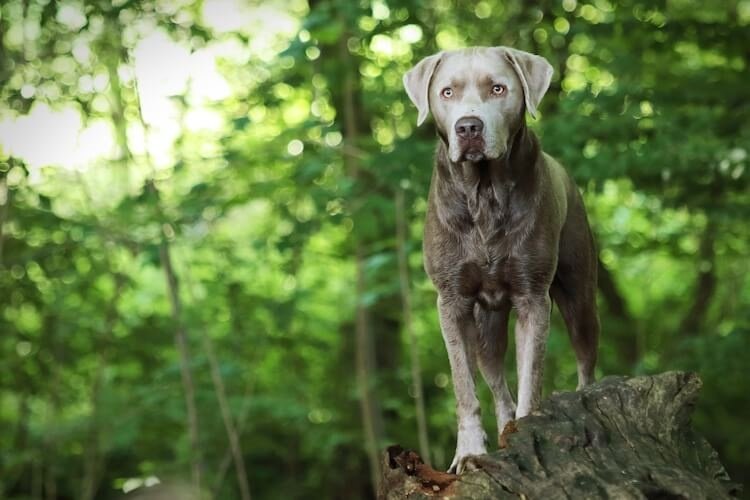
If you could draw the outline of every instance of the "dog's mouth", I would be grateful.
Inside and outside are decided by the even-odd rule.
[[[463,152],[460,158],[460,161],[479,162],[486,158],[484,151],[475,149],[470,149]]]
[[[465,162],[476,163],[484,161],[492,161],[500,159],[503,155],[503,152],[495,150],[498,148],[488,147],[482,142],[480,143],[476,143],[463,145],[459,151],[457,162]]]
[[[483,137],[479,136],[468,140],[458,140],[458,151],[459,149],[458,162],[479,162],[488,158],[486,144]]]
[[[482,141],[478,141],[467,144],[462,144],[458,150],[457,158],[454,157],[453,161],[458,162],[465,162],[476,163],[484,161],[493,161],[502,159],[506,153],[506,148],[489,147]]]
[[[475,138],[461,140],[460,138],[454,138],[449,144],[450,160],[456,163],[465,163],[463,162],[476,163],[486,161],[493,161],[499,159],[503,154],[502,148],[498,148],[493,140],[486,141],[484,137],[480,136]]]

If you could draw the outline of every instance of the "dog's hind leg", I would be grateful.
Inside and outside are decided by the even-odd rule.
[[[477,303],[474,308],[474,312],[479,334],[479,340],[477,348],[477,357],[480,370],[492,393],[494,399],[498,438],[507,423],[515,418],[516,406],[507,385],[504,369],[504,363],[508,340],[508,322],[510,310],[510,304],[505,305],[499,310],[487,310]]]
[[[532,296],[520,297],[513,300],[517,311],[517,319],[515,327],[515,334],[518,380],[518,402],[516,414],[516,418],[522,418],[538,407],[541,401],[544,360],[549,329],[551,305],[551,300],[548,294]]]
[[[577,389],[581,389],[594,381],[594,372],[597,359],[598,341],[600,326],[596,307],[595,292],[591,290],[581,290],[576,294],[569,293],[561,282],[556,281],[551,288],[551,295],[558,307],[565,322],[568,332],[577,360],[578,384]]]

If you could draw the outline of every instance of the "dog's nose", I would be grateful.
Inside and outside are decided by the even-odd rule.
[[[463,117],[456,122],[455,127],[455,131],[458,137],[462,139],[473,139],[479,136],[483,129],[483,123],[478,117]]]

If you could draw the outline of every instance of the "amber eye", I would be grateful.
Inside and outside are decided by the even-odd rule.
[[[492,86],[492,94],[498,96],[502,95],[506,92],[506,87],[500,84],[496,84]]]
[[[450,87],[446,87],[441,90],[440,94],[442,97],[447,99],[452,97],[453,95],[453,91]]]

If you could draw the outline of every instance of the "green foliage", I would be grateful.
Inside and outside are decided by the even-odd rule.
[[[134,480],[189,481],[192,458],[175,330],[182,323],[189,339],[205,490],[218,498],[240,498],[203,339],[213,343],[231,412],[237,426],[251,490],[255,498],[357,498],[372,495],[356,380],[355,312],[361,303],[368,311],[375,371],[368,382],[376,396],[383,441],[417,448],[416,420],[396,258],[395,193],[405,191],[413,330],[419,345],[433,463],[441,468],[451,461],[456,431],[449,368],[437,323],[434,290],[422,270],[420,243],[435,135],[430,126],[415,127],[416,113],[401,87],[401,75],[421,58],[438,50],[468,45],[510,45],[546,56],[556,71],[533,126],[547,151],[565,163],[582,188],[600,248],[602,337],[599,375],[697,369],[706,383],[694,422],[718,449],[734,480],[748,481],[747,381],[743,371],[750,357],[748,254],[750,113],[749,109],[750,1],[541,1],[419,2],[412,0],[259,2],[222,11],[223,2],[166,1],[72,2],[7,0],[0,5],[0,293],[0,497],[21,500],[56,489],[58,498],[84,498],[85,484],[93,481],[96,498],[115,498]],[[555,312],[545,374],[547,391],[574,388],[575,366],[564,328]],[[182,308],[177,316],[171,308],[162,251],[169,247]],[[487,428],[492,426],[489,392],[481,390]],[[357,268],[363,271],[365,290],[357,290]]]

